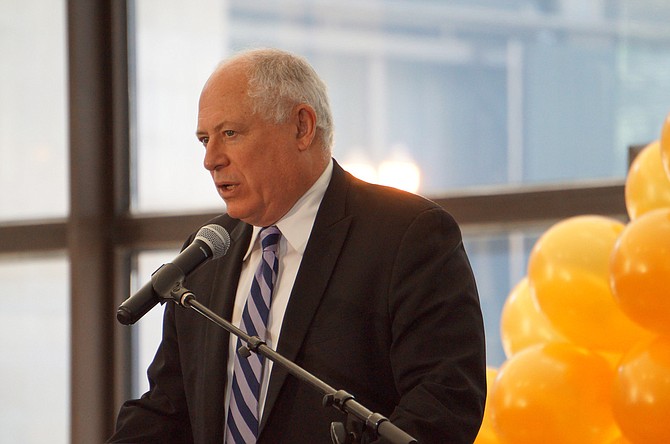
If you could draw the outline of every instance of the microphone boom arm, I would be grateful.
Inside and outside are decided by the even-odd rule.
[[[266,345],[258,336],[250,336],[245,332],[212,311],[197,300],[192,292],[182,286],[184,275],[179,268],[171,264],[167,264],[163,267],[172,266],[176,269],[161,274],[171,276],[163,282],[170,283],[170,288],[160,282],[155,282],[152,276],[152,283],[157,294],[164,300],[170,300],[185,308],[190,308],[204,317],[242,340],[243,346],[237,351],[243,356],[247,357],[253,352],[261,355],[284,368],[291,374],[321,392],[324,396],[322,403],[324,407],[331,406],[336,408],[347,415],[346,427],[339,423],[331,423],[331,436],[335,444],[354,443],[362,442],[363,435],[370,439],[363,442],[367,442],[380,435],[395,444],[409,444],[417,442],[414,438],[393,424],[381,414],[372,412],[355,400],[352,395],[343,390],[337,390]]]

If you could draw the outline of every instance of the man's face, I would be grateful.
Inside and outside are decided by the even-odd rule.
[[[273,224],[285,214],[305,191],[301,178],[301,154],[297,141],[297,129],[293,113],[287,123],[278,124],[270,122],[263,117],[252,113],[251,100],[247,95],[247,76],[239,66],[235,65],[218,70],[208,81],[200,97],[197,136],[205,147],[204,166],[211,174],[219,194],[227,204],[227,211],[230,216],[258,226],[267,226]]]

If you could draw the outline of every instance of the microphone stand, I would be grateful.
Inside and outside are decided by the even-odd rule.
[[[152,284],[157,294],[164,300],[171,300],[181,306],[193,310],[217,325],[240,338],[244,345],[237,351],[242,357],[249,357],[251,352],[259,353],[274,363],[284,367],[289,373],[320,391],[323,395],[323,407],[333,407],[346,414],[346,423],[335,422],[331,423],[330,433],[333,444],[363,444],[371,442],[379,436],[383,437],[394,444],[410,444],[418,441],[393,424],[385,417],[378,413],[374,413],[355,400],[354,396],[343,390],[337,390],[269,347],[257,336],[250,336],[197,301],[193,293],[182,286],[183,274],[174,264],[166,264],[162,267],[174,267],[173,273],[169,279],[157,279],[152,276]],[[163,273],[163,276],[170,275],[170,273]],[[181,274],[181,278],[173,279]]]

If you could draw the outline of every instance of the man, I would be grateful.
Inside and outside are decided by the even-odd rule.
[[[237,325],[246,324],[254,302],[255,269],[267,262],[277,280],[270,283],[271,301],[263,335],[268,345],[336,389],[346,390],[368,409],[381,414],[422,443],[473,443],[481,421],[486,391],[483,323],[476,287],[457,224],[442,208],[423,198],[397,190],[365,183],[347,174],[331,157],[332,121],[324,84],[305,60],[280,50],[257,50],[240,53],[219,66],[207,82],[200,97],[197,135],[205,148],[204,164],[227,206],[227,213],[212,221],[226,227],[234,241],[226,257],[208,262],[189,276],[185,284],[203,304]],[[321,394],[256,354],[260,384],[246,383],[245,360],[235,356],[237,340],[193,312],[170,303],[165,309],[163,339],[149,370],[150,390],[139,400],[126,401],[119,414],[116,433],[109,442],[216,443],[235,442],[243,436],[261,443],[331,443],[329,424],[346,420],[340,411],[321,405]],[[263,227],[270,227],[278,241],[277,258],[266,261],[258,238],[265,240]],[[256,384],[254,396],[241,393]],[[240,405],[240,399],[255,405],[249,408]]]

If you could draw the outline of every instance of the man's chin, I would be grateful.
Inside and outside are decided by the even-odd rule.
[[[251,225],[255,225],[255,219],[253,215],[233,203],[230,204],[226,201],[226,211],[229,216],[235,219],[238,219],[246,223]]]

